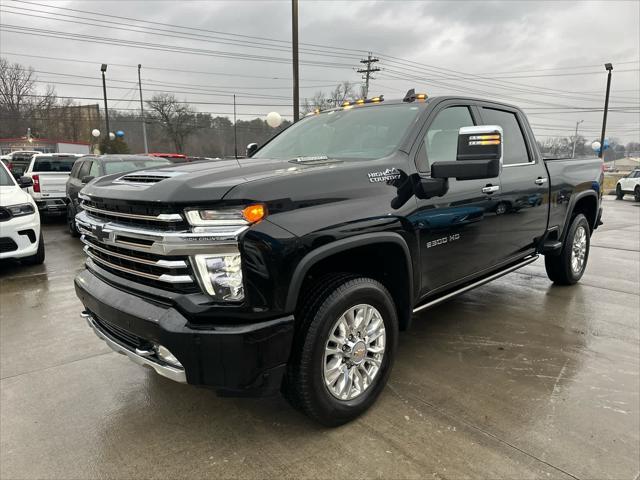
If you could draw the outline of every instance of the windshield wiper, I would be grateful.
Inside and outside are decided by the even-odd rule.
[[[303,156],[299,157],[289,160],[290,162],[301,163],[317,162],[326,161],[330,158],[325,155],[319,155],[317,156]]]

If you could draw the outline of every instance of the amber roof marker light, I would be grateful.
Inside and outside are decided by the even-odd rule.
[[[408,91],[403,99],[403,103],[404,102],[410,103],[416,101],[425,101],[428,97],[429,96],[425,93],[415,93],[415,89],[410,89]]]

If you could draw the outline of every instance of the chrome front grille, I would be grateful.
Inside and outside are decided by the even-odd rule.
[[[197,254],[214,252],[231,244],[237,245],[237,237],[247,226],[223,226],[204,229],[190,228],[181,213],[169,212],[150,206],[117,205],[83,199],[81,204],[84,210],[76,216],[76,223],[88,259],[87,264],[90,268],[95,265],[119,277],[156,288],[173,292],[188,293],[201,291],[190,257]]]

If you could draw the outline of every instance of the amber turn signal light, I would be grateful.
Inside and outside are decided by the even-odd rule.
[[[242,210],[242,215],[244,219],[250,223],[255,223],[261,220],[266,217],[266,207],[261,204],[253,204],[255,205],[250,205],[246,207]]]

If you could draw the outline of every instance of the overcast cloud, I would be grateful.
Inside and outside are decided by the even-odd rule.
[[[372,82],[371,93],[397,98],[411,88],[433,95],[462,94],[503,99],[526,109],[538,135],[571,135],[577,120],[585,120],[580,129],[589,138],[598,138],[602,112],[574,111],[575,107],[602,109],[606,77],[604,62],[614,63],[609,135],[625,142],[640,140],[640,1],[543,2],[529,1],[496,2],[356,1],[300,1],[299,34],[301,43],[336,47],[335,53],[325,57],[301,52],[301,61],[324,62],[323,66],[301,64],[302,98],[342,80],[361,81],[354,68],[367,50],[379,54],[381,71]],[[186,84],[210,91],[200,93],[176,93],[181,100],[210,103],[194,105],[200,111],[231,113],[230,100],[232,92],[238,92],[238,103],[270,104],[265,106],[243,105],[237,110],[242,114],[265,114],[273,109],[290,118],[291,114],[291,64],[243,60],[101,44],[15,32],[5,26],[0,33],[0,53],[15,61],[35,67],[41,80],[55,82],[58,95],[78,97],[101,97],[99,63],[108,63],[109,98],[127,100],[110,102],[110,108],[137,108],[136,68],[114,65],[143,65],[143,80],[146,89],[187,90],[178,86],[148,87],[152,83]],[[106,24],[99,26],[87,25],[88,21],[64,17],[72,22],[54,21],[48,12],[87,17],[86,13],[50,8],[62,7],[227,33],[291,40],[290,1],[38,1],[38,6],[12,0],[0,0],[2,24],[76,34],[289,59],[288,43],[279,44],[283,51],[265,50],[266,41],[257,41],[253,48],[217,43],[211,38],[201,41],[168,37],[187,30],[156,26],[157,35],[117,30]],[[140,28],[134,21],[104,17],[104,20],[127,23],[130,28]],[[59,76],[56,72],[92,77],[88,79]],[[153,70],[149,67],[176,69],[180,71]],[[65,61],[56,58],[83,60],[88,63]],[[65,85],[61,83],[84,83],[90,86]],[[416,64],[398,63],[397,57]],[[213,95],[212,88],[228,93]],[[248,97],[248,92],[268,98]],[[214,33],[193,31],[204,36]],[[79,103],[98,103],[89,99]]]

